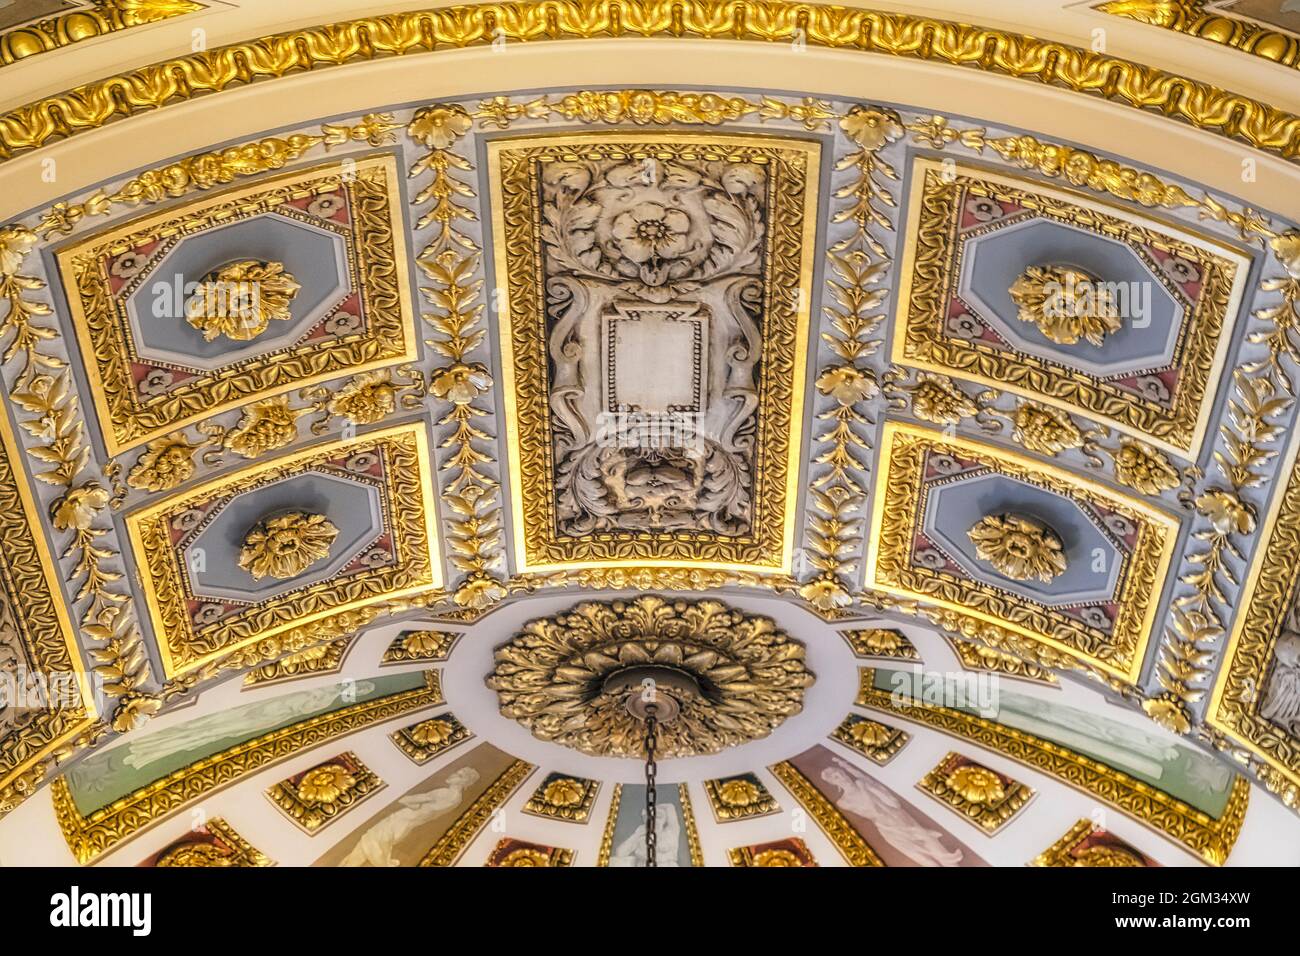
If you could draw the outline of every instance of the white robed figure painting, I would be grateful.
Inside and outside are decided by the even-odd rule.
[[[663,803],[656,808],[656,867],[677,867],[681,836],[681,818],[675,805]],[[645,842],[646,834],[646,811],[642,809],[640,823],[631,834],[618,844],[610,856],[609,867],[645,867],[647,862]]]
[[[838,757],[832,757],[833,765],[821,770],[821,780],[840,791],[840,795],[831,799],[837,807],[871,822],[885,841],[919,865],[941,867],[959,866],[963,858],[962,849],[947,849],[942,843],[943,833],[929,828],[911,814],[906,806],[896,795]]]
[[[410,794],[397,801],[398,809],[384,816],[363,833],[358,843],[339,865],[349,867],[397,867],[403,864],[394,854],[413,831],[459,806],[464,800],[466,790],[480,779],[479,771],[471,767],[463,767],[450,774],[445,785],[421,794]]]

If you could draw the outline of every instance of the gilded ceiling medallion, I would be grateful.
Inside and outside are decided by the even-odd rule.
[[[968,532],[968,536],[976,545],[976,553],[978,558],[991,564],[999,573],[1018,581],[1035,579],[1048,583],[1066,570],[1067,562],[1060,537],[1042,522],[1020,515],[1003,514],[982,517]]]
[[[486,683],[497,692],[502,714],[525,725],[536,737],[598,756],[642,757],[644,726],[629,710],[628,703],[644,687],[664,688],[658,695],[678,697],[675,688],[688,683],[696,692],[680,695],[677,719],[660,727],[659,755],[667,758],[708,754],[767,736],[779,724],[802,709],[804,692],[815,680],[804,664],[804,646],[778,629],[770,619],[746,614],[715,601],[687,602],[648,596],[629,602],[583,603],[569,612],[529,622],[513,639],[496,650],[496,666]]]
[[[338,529],[325,516],[291,512],[261,520],[246,534],[237,564],[258,580],[268,576],[283,580],[295,577],[329,555],[330,546],[338,535]]]
[[[205,341],[211,341],[223,335],[234,341],[250,341],[265,332],[272,320],[286,321],[291,318],[289,307],[302,286],[282,263],[253,260],[239,260],[224,265],[205,276],[198,284],[193,297],[186,302],[185,317],[187,322],[202,333]]]
[[[1087,273],[1064,266],[1032,266],[1019,276],[1008,292],[1019,309],[1019,319],[1036,325],[1045,336],[1058,344],[1073,345],[1082,339],[1099,348],[1108,333],[1118,332],[1122,325],[1122,318],[1113,295],[1100,281]]]

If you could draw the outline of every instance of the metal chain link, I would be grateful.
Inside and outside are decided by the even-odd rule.
[[[657,705],[652,703],[645,706],[646,720],[646,762],[645,769],[646,791],[646,827],[645,838],[647,867],[657,867],[656,789],[657,765],[655,759],[657,744]]]

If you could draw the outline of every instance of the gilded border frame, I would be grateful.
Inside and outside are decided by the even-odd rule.
[[[975,744],[1044,773],[1099,800],[1142,823],[1211,864],[1222,865],[1227,859],[1241,831],[1252,787],[1246,778],[1237,774],[1225,810],[1217,819],[1166,793],[1099,762],[1035,736],[962,711],[930,704],[894,703],[890,694],[873,687],[874,669],[861,668],[858,706],[902,717]]]
[[[0,538],[3,542],[4,556],[0,561],[0,587],[8,593],[15,624],[33,662],[42,673],[73,672],[80,696],[80,706],[45,711],[24,727],[0,739],[0,794],[69,741],[93,725],[98,716],[93,686],[76,641],[76,631],[61,596],[61,574],[47,542],[42,540],[40,510],[22,471],[23,453],[6,409],[0,408]]]
[[[850,865],[856,867],[885,867],[884,863],[866,841],[836,807],[789,761],[783,761],[769,767],[770,771],[805,810],[810,814],[826,836]]]
[[[887,421],[883,427],[866,565],[865,587],[940,607],[978,621],[1002,627],[1046,645],[1132,684],[1138,680],[1178,540],[1179,519],[1148,504],[1068,471],[1011,451],[905,423]],[[964,457],[977,460],[999,474],[1033,483],[1063,497],[1098,502],[1136,523],[1139,534],[1121,583],[1120,612],[1111,637],[1042,606],[983,582],[959,580],[941,571],[923,575],[909,566],[924,451],[947,448]]]
[[[443,582],[434,500],[434,484],[425,423],[421,421],[399,425],[316,446],[225,475],[126,515],[127,532],[141,571],[141,585],[166,676],[182,675],[273,635],[342,612],[435,589]],[[342,585],[331,579],[280,596],[223,619],[197,633],[185,608],[184,573],[169,542],[168,521],[193,503],[246,490],[251,482],[264,482],[301,473],[313,465],[345,454],[351,449],[381,446],[390,456],[386,475],[396,563],[392,566],[350,575]]]
[[[1280,473],[1289,476],[1282,492],[1275,495],[1262,526],[1268,530],[1256,548],[1254,558],[1237,604],[1238,609],[1205,714],[1205,722],[1252,751],[1293,786],[1300,786],[1300,742],[1258,715],[1263,687],[1289,603],[1296,600],[1300,581],[1300,565],[1294,558],[1300,551],[1300,434],[1295,435]]]
[[[685,567],[762,573],[788,571],[792,563],[803,446],[803,410],[819,201],[821,143],[810,138],[785,135],[678,133],[629,131],[531,135],[491,140],[487,145],[496,287],[504,291],[499,327],[515,557],[520,572],[549,572],[613,566]],[[555,532],[546,309],[539,272],[542,260],[534,167],[538,159],[592,146],[631,155],[655,147],[680,151],[713,147],[746,152],[773,164],[782,174],[770,187],[764,276],[763,348],[754,475],[754,517],[752,534],[739,539],[709,538],[688,533],[644,535],[623,532],[561,539]],[[797,298],[777,293],[793,289],[800,293]]]
[[[408,256],[397,160],[392,153],[384,152],[308,165],[214,193],[188,205],[152,211],[76,239],[56,254],[79,348],[107,451],[110,458],[156,437],[248,403],[347,375],[415,360],[418,356],[415,315],[405,266]],[[118,307],[108,297],[101,258],[157,235],[189,235],[225,221],[232,212],[254,216],[272,211],[286,201],[330,188],[347,188],[353,208],[355,263],[369,329],[332,343],[300,343],[208,371],[156,397],[140,399],[133,387],[128,344]],[[344,172],[343,162],[353,162],[353,175]]]
[[[167,104],[264,81],[359,61],[485,45],[501,40],[532,43],[587,39],[683,37],[740,42],[802,42],[815,47],[951,65],[1097,96],[1133,109],[1184,120],[1193,126],[1291,160],[1300,155],[1300,116],[1198,80],[1055,41],[1013,32],[903,13],[818,4],[752,0],[529,0],[522,2],[464,5],[316,25],[179,57],[89,82],[73,90],[48,96],[0,114],[0,159]]]
[[[1217,389],[1251,271],[1251,259],[1225,243],[1191,231],[1188,227],[1145,217],[1130,209],[1082,192],[993,171],[970,163],[957,163],[957,176],[949,175],[941,161],[918,155],[914,160],[904,233],[907,237],[899,269],[896,327],[890,358],[896,363],[970,381],[1091,417],[1184,457],[1199,450],[1209,426]],[[1128,229],[1128,238],[1173,248],[1193,249],[1217,264],[1213,286],[1208,279],[1196,312],[1185,319],[1179,331],[1185,380],[1177,388],[1174,408],[1167,412],[1058,359],[1013,355],[949,339],[933,328],[947,315],[946,299],[957,280],[951,262],[956,194],[967,185],[1007,191],[999,194],[1022,203],[1047,208],[1078,207]]]
[[[444,702],[438,671],[425,671],[425,687],[403,691],[329,712],[254,738],[179,769],[85,816],[77,808],[65,777],[57,777],[50,787],[56,818],[70,849],[80,864],[86,864],[190,802],[240,780],[247,773],[269,766],[307,749],[383,721]]]

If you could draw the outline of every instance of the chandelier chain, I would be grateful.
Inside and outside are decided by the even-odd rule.
[[[655,758],[658,741],[657,740],[657,705],[650,703],[645,707],[646,721],[645,747],[646,751],[645,778],[646,784],[646,827],[645,831],[646,867],[657,867],[656,786],[657,765]]]

